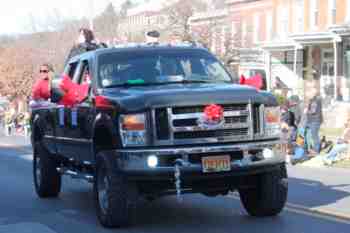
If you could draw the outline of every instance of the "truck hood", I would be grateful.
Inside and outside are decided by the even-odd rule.
[[[273,95],[267,92],[262,92],[250,87],[233,84],[177,84],[153,86],[139,86],[124,88],[117,88],[105,89],[101,91],[101,95],[102,95],[119,108],[121,112],[138,112],[147,110],[151,108],[179,106],[191,106],[213,104],[211,103],[219,104],[240,103],[245,102],[260,103],[271,106],[277,105],[277,102]]]

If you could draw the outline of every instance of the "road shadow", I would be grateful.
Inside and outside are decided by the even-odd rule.
[[[238,200],[229,196],[221,196],[214,198],[209,198],[199,194],[184,195],[183,202],[178,202],[175,196],[168,196],[151,202],[139,201],[133,217],[131,226],[126,228],[113,230],[105,229],[100,225],[97,219],[93,200],[92,185],[79,180],[75,180],[65,177],[63,181],[63,189],[58,199],[39,199],[34,192],[32,185],[27,179],[20,183],[21,192],[14,193],[17,188],[13,187],[8,190],[16,204],[10,203],[6,205],[2,204],[2,216],[17,216],[16,222],[30,221],[45,224],[58,233],[63,232],[67,233],[80,231],[85,233],[94,232],[163,233],[191,233],[195,232],[208,233],[246,232],[253,233],[257,232],[262,233],[283,233],[306,232],[317,233],[321,232],[330,233],[347,233],[350,226],[350,222],[343,222],[291,211],[288,207],[278,217],[260,218],[249,217]],[[345,195],[334,195],[334,197],[341,198]],[[26,173],[30,172],[29,166],[26,166]],[[328,198],[327,202],[336,201]],[[16,209],[16,205],[21,207]]]
[[[332,206],[336,207],[336,203],[345,199],[350,207],[350,179],[348,183],[329,185],[319,181],[310,179],[304,179],[289,177],[289,187],[288,202],[292,204],[301,205],[308,208],[318,208],[326,206]],[[339,206],[339,212],[346,211],[350,217],[350,208],[344,208],[343,206]]]
[[[317,233],[321,232],[334,233],[347,233],[350,226],[350,220],[348,223],[295,212],[287,209],[278,216],[265,218],[256,218],[248,216],[238,200],[227,196],[223,197],[209,198],[199,194],[185,195],[183,202],[178,202],[175,196],[165,197],[152,202],[139,201],[135,212],[133,216],[131,226],[121,229],[106,229],[101,226],[96,218],[91,187],[87,185],[79,185],[65,189],[59,200],[45,200],[45,204],[49,206],[53,205],[57,212],[57,217],[53,222],[52,228],[59,232],[73,232],[72,228],[79,226],[85,232],[120,232],[137,233],[142,232],[153,233],[188,233],[198,232],[205,233],[225,233],[230,232],[269,233],[274,232],[283,233],[306,232]],[[69,219],[71,226],[67,228],[57,222],[65,220]],[[89,227],[86,231],[84,227]],[[63,215],[64,219],[59,217]]]

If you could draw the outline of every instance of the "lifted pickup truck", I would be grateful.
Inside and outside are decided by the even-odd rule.
[[[249,214],[255,216],[273,216],[281,212],[286,202],[288,186],[284,157],[279,150],[280,114],[276,99],[268,92],[258,91],[253,88],[233,84],[229,74],[218,60],[205,49],[191,46],[150,45],[141,45],[96,50],[72,58],[65,69],[65,73],[72,77],[73,82],[82,83],[88,74],[91,79],[89,94],[82,102],[73,107],[61,106],[52,102],[49,106],[33,109],[32,114],[33,173],[36,192],[42,198],[58,196],[61,189],[61,175],[69,175],[74,178],[81,178],[93,183],[94,200],[97,208],[97,216],[104,227],[121,227],[129,224],[131,215],[140,197],[151,200],[164,195],[177,195],[180,200],[187,193],[200,193],[212,197],[238,190],[243,205]],[[57,90],[53,82],[52,87],[53,96]]]

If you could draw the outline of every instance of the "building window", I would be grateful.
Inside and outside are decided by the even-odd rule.
[[[272,40],[273,32],[273,16],[271,11],[267,13],[266,14],[266,40],[268,41]]]
[[[289,21],[288,8],[285,6],[280,6],[278,7],[279,21],[279,34],[280,38],[286,38],[288,34],[289,28]]]
[[[216,30],[212,31],[211,38],[211,52],[215,54],[216,52],[216,36],[217,36],[215,31]]]
[[[238,31],[237,28],[237,22],[233,21],[231,25],[231,36],[232,40],[235,40],[237,36]]]
[[[347,9],[346,13],[347,17],[346,15],[346,21],[349,22],[350,20],[350,0],[347,0],[346,3],[346,9]]]
[[[311,0],[310,13],[310,28],[312,29],[316,28],[319,22],[318,23],[319,19],[319,0]]]
[[[227,44],[226,43],[227,27],[225,26],[223,26],[221,32],[221,51],[223,55],[226,53],[226,48]]]
[[[332,25],[336,23],[336,0],[328,0],[328,21],[330,25]]]
[[[300,33],[304,31],[304,0],[295,0],[295,17],[294,32]]]
[[[254,29],[253,34],[253,39],[254,43],[258,43],[259,41],[259,35],[260,29],[259,16],[260,18],[259,14],[255,14],[254,17],[254,26],[253,31]]]
[[[241,27],[242,27],[241,32],[242,32],[241,39],[241,43],[242,47],[244,47],[246,43],[247,37],[247,23],[244,21],[243,20]]]

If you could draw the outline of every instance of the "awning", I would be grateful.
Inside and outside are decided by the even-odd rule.
[[[264,49],[262,50],[273,51],[292,51],[296,49],[302,49],[302,46],[299,44],[295,42],[290,40],[291,41],[273,41],[265,43],[260,44],[260,48]]]
[[[335,33],[331,32],[316,32],[318,33],[313,33],[297,34],[291,35],[290,38],[297,43],[303,45],[322,44],[326,43],[341,42],[341,37]]]
[[[268,51],[289,51],[303,48],[303,46],[315,44],[322,44],[327,43],[327,44],[335,42],[341,42],[341,36],[334,32],[318,32],[316,33],[310,33],[298,34],[290,35],[287,40],[283,41],[280,40],[276,41],[271,41],[264,43],[262,43],[258,46],[261,48]]]

